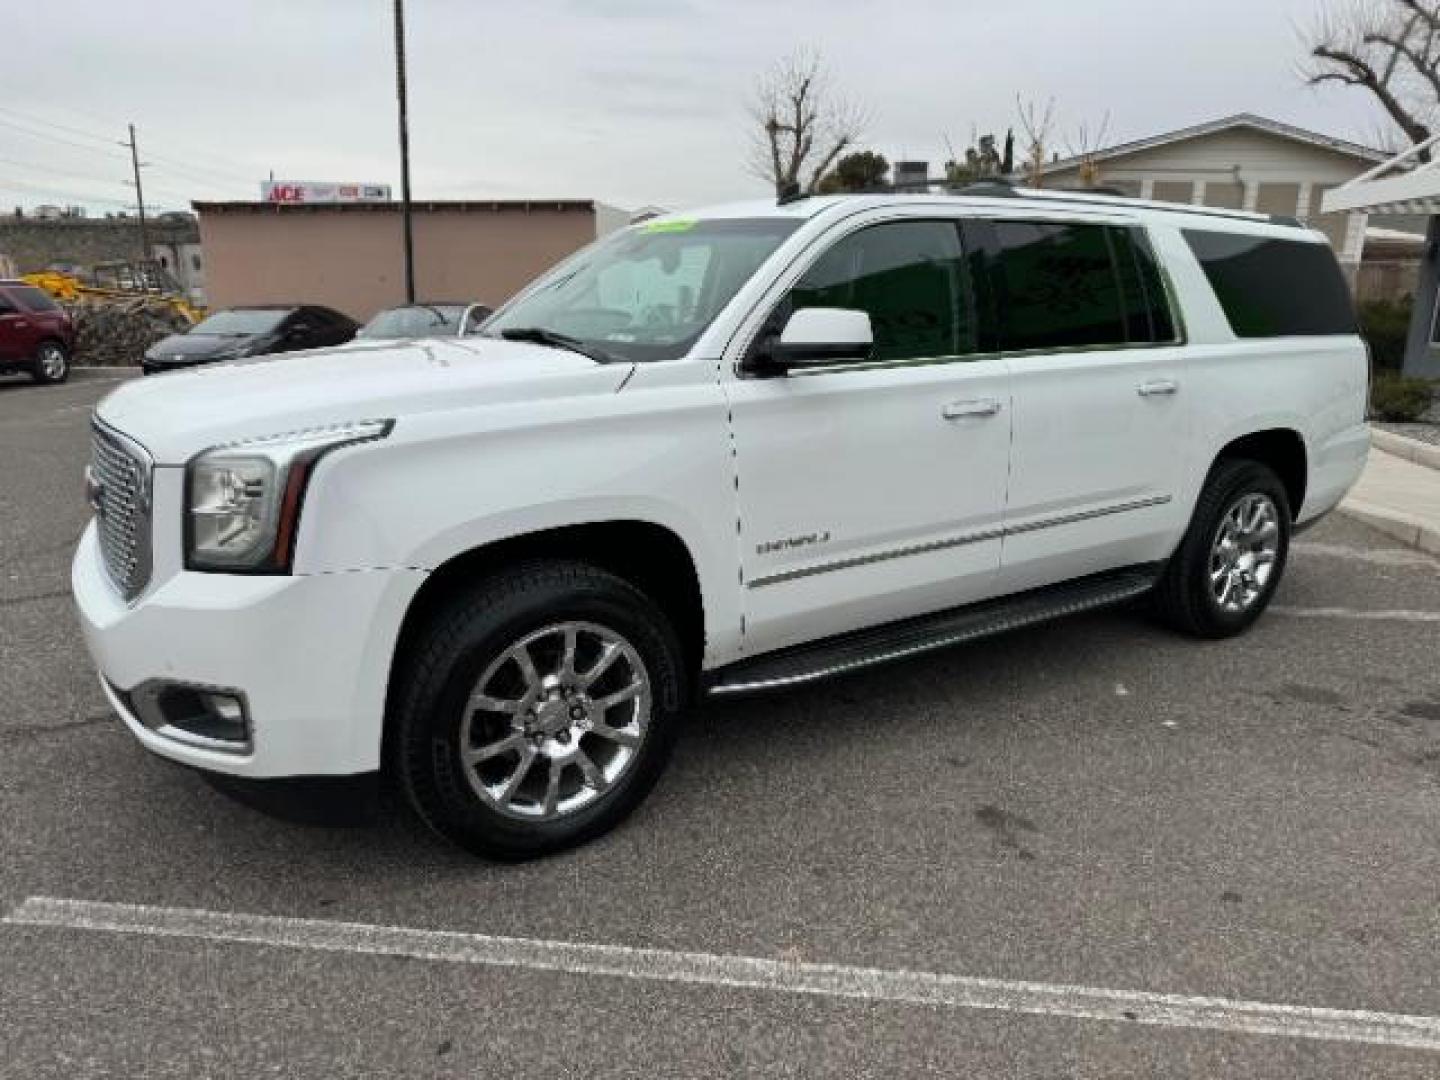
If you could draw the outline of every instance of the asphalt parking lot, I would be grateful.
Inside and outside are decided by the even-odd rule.
[[[1440,564],[1337,517],[1301,538],[1275,610],[1246,639],[1204,646],[1166,635],[1129,610],[1078,618],[792,694],[709,706],[695,716],[658,791],[626,827],[578,852],[521,867],[480,864],[434,839],[397,809],[369,828],[324,829],[282,824],[235,804],[190,773],[147,756],[107,713],[70,611],[67,563],[86,515],[80,488],[89,407],[112,384],[88,377],[56,389],[0,379],[0,920],[0,1069],[4,1077],[342,1075],[504,1076],[939,1075],[974,1077],[1436,1077],[1440,1030]]]

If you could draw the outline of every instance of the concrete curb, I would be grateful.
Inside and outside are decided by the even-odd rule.
[[[1398,457],[1429,468],[1440,470],[1440,447],[1376,428],[1371,427],[1372,444],[1379,449]]]
[[[1364,524],[1412,548],[1440,557],[1440,530],[1431,524],[1409,515],[1360,500],[1349,498],[1342,502],[1338,508],[1340,513]]]

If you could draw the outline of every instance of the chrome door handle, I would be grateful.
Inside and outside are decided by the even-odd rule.
[[[1164,396],[1175,395],[1179,389],[1178,381],[1166,379],[1144,383],[1137,388],[1138,394],[1143,397]]]
[[[988,418],[997,415],[1001,409],[1001,404],[998,400],[990,399],[951,402],[942,408],[942,416],[946,421],[968,418]]]

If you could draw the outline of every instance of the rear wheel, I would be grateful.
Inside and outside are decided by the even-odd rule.
[[[1201,494],[1192,523],[1154,592],[1155,607],[1163,620],[1178,630],[1202,638],[1226,638],[1243,632],[1258,619],[1268,605],[1282,577],[1287,560],[1291,529],[1291,513],[1286,489],[1273,470],[1259,462],[1238,459],[1221,461],[1213,470]]]
[[[38,384],[56,384],[65,382],[68,377],[70,368],[68,352],[61,343],[54,341],[44,341],[38,348],[32,367],[32,376]]]
[[[535,563],[483,582],[434,620],[423,633],[395,698],[395,762],[402,786],[419,815],[442,835],[479,854],[500,859],[521,859],[546,854],[596,837],[622,821],[652,789],[670,753],[683,691],[681,651],[665,616],[642,594],[618,577],[578,563]]]

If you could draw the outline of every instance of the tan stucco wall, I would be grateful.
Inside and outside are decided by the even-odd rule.
[[[206,263],[206,295],[212,307],[281,302],[307,302],[327,305],[363,321],[381,309],[404,301],[401,216],[396,210],[255,209],[200,212],[200,228]],[[554,263],[597,237],[594,210],[528,208],[432,210],[415,208],[414,233],[417,300],[474,300],[497,305]]]

